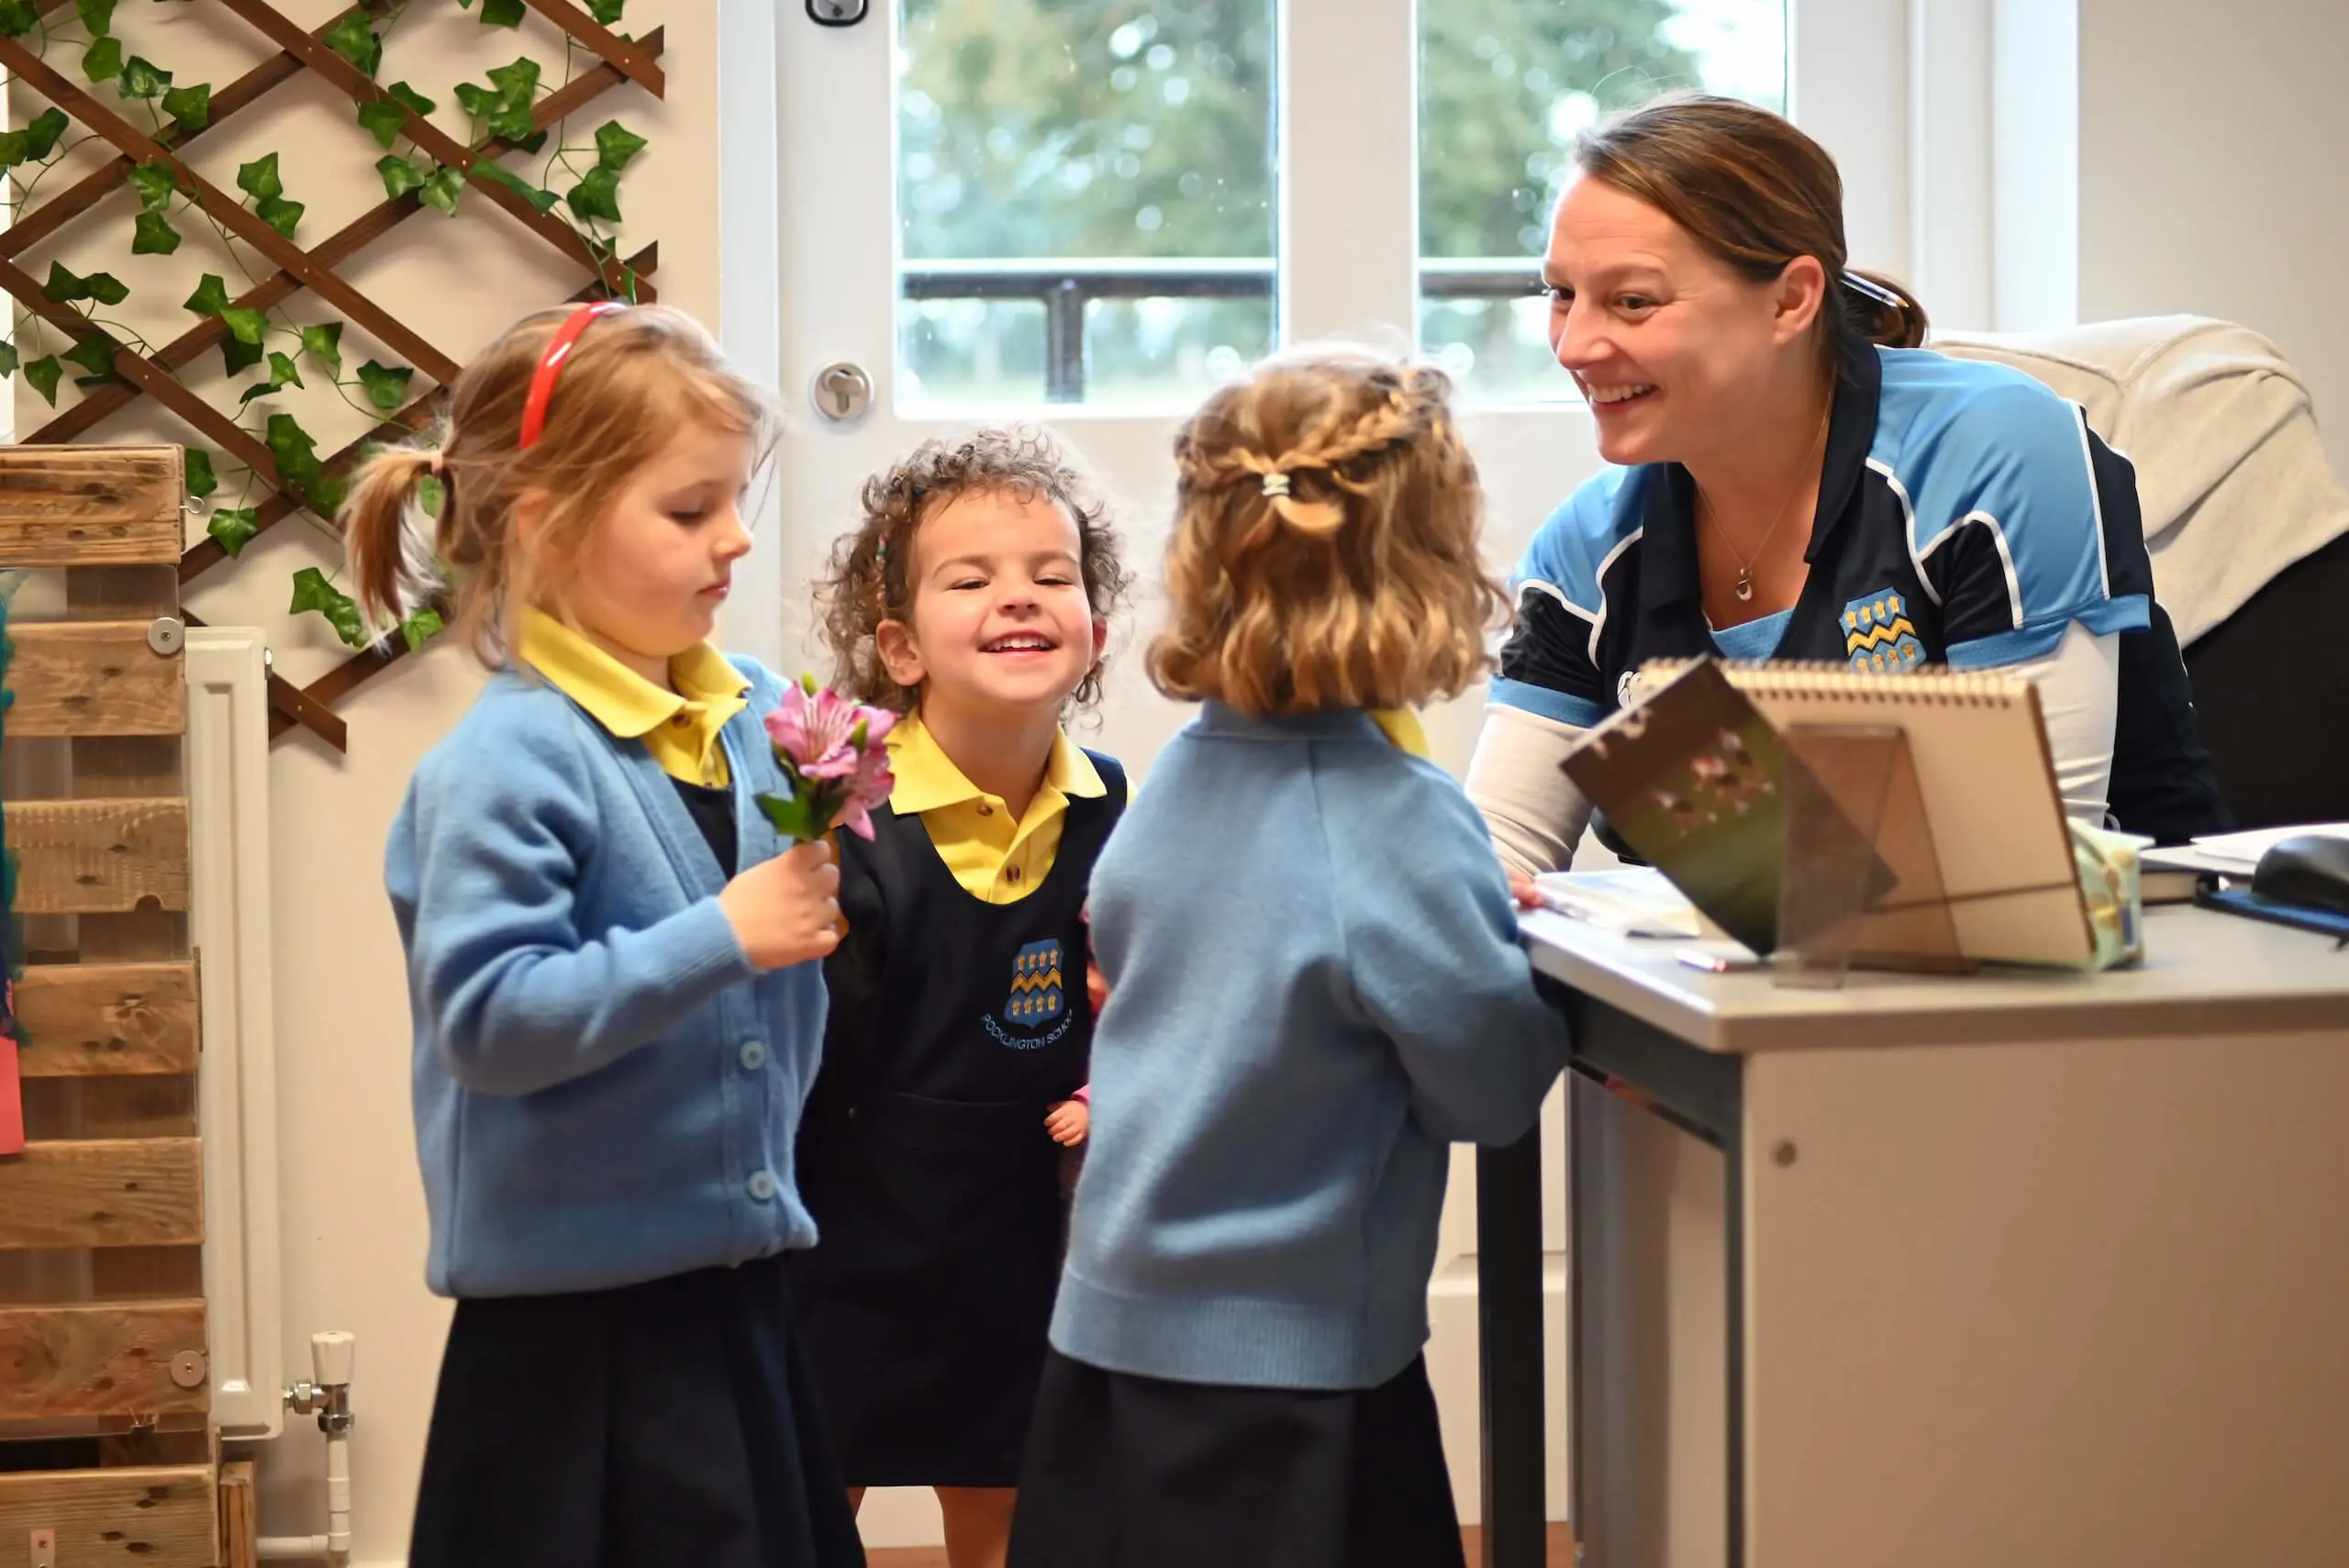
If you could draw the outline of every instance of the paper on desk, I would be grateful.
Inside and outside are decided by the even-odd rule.
[[[1603,872],[1563,872],[1544,873],[1535,879],[1535,886],[1544,904],[1553,910],[1606,929],[1628,935],[1660,938],[1698,938],[1708,934],[1708,927],[1691,903],[1658,872],[1649,867]]]
[[[2198,838],[2194,845],[2208,858],[2249,871],[2254,869],[2262,855],[2276,844],[2288,839],[2307,835],[2349,839],[2349,822],[2267,828]]]

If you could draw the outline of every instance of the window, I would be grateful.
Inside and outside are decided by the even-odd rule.
[[[1546,337],[1548,306],[1539,289],[1539,260],[1547,244],[1547,219],[1573,135],[1601,116],[1672,90],[1698,89],[1740,97],[1783,113],[1787,94],[1787,0],[1422,0],[1419,6],[1419,342],[1475,397],[1515,401],[1570,399],[1574,386],[1554,363]]]
[[[898,0],[896,70],[899,402],[941,406],[1046,401],[1114,406],[1186,400],[1272,348],[1275,339],[1274,0]]]

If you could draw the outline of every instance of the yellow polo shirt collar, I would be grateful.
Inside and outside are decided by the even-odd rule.
[[[898,816],[919,815],[933,845],[959,884],[973,895],[991,904],[1014,904],[1042,883],[1055,862],[1071,798],[1102,796],[1107,788],[1088,756],[1063,734],[1056,734],[1042,784],[1023,817],[1013,822],[1004,801],[977,788],[943,751],[917,714],[903,718],[888,737],[894,783],[890,804]]]
[[[748,680],[712,645],[701,643],[671,661],[672,691],[654,684],[549,614],[534,609],[525,611],[518,648],[520,657],[616,737],[640,740],[666,773],[685,783],[722,787],[731,780],[720,738],[724,726],[747,706]]]

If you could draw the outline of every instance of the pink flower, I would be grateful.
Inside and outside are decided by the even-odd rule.
[[[786,692],[779,707],[766,717],[765,725],[777,761],[794,786],[790,798],[760,796],[760,804],[780,830],[799,840],[820,837],[835,826],[845,827],[868,840],[874,837],[871,811],[887,801],[894,785],[885,740],[897,720],[895,713],[852,701],[806,677]]]

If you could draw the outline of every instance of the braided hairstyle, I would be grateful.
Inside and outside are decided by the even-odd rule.
[[[916,576],[915,537],[922,522],[955,499],[969,495],[1008,494],[1023,500],[1047,498],[1066,509],[1078,528],[1080,573],[1091,608],[1097,616],[1110,616],[1126,595],[1130,581],[1104,506],[1063,450],[1041,432],[987,428],[953,440],[930,439],[901,462],[867,480],[861,495],[863,520],[835,543],[827,571],[816,586],[817,607],[835,665],[834,686],[859,701],[907,714],[918,706],[919,691],[896,683],[880,658],[875,634],[884,621],[910,621]],[[1103,665],[1097,662],[1073,696],[1079,708],[1095,706],[1102,695]]]
[[[1252,716],[1333,707],[1405,707],[1459,694],[1490,667],[1486,636],[1506,616],[1507,599],[1478,558],[1483,501],[1475,466],[1449,411],[1450,381],[1433,366],[1399,364],[1368,352],[1319,350],[1269,361],[1212,396],[1176,436],[1177,517],[1166,561],[1167,624],[1146,656],[1152,684],[1175,700],[1217,699]]]

